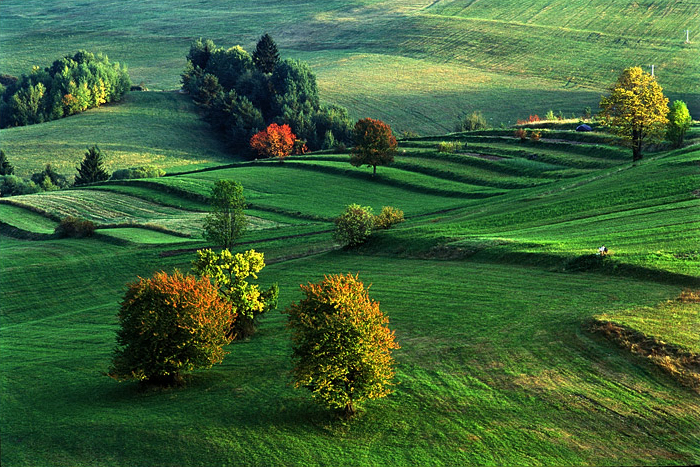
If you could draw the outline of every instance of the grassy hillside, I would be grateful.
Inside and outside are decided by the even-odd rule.
[[[601,142],[601,136],[549,131],[540,143],[521,143],[499,131],[405,141],[393,167],[379,167],[377,176],[349,165],[345,154],[313,154],[280,162],[238,163],[226,168],[22,197],[1,203],[0,288],[0,381],[2,465],[366,465],[543,464],[547,465],[692,464],[700,461],[697,394],[644,358],[635,356],[586,330],[593,317],[615,320],[692,351],[688,335],[673,328],[680,322],[692,322],[696,309],[663,304],[687,287],[700,288],[698,244],[700,204],[696,192],[700,179],[697,147],[650,155],[640,164],[632,166],[627,153]],[[143,392],[134,384],[117,383],[104,376],[114,346],[115,314],[126,283],[161,269],[189,269],[194,249],[206,245],[183,215],[201,215],[208,190],[219,177],[241,180],[252,208],[247,211],[267,227],[250,231],[237,248],[263,251],[269,264],[260,275],[262,284],[280,283],[280,310],[300,297],[298,285],[334,272],[358,272],[389,317],[402,347],[397,353],[399,386],[394,396],[368,404],[364,413],[351,424],[335,420],[289,384],[289,342],[279,310],[264,318],[260,333],[248,341],[232,344],[225,362],[209,371],[196,373],[185,388]],[[406,210],[407,222],[376,236],[358,252],[339,251],[330,238],[331,218],[352,201],[375,207],[390,204]],[[48,238],[55,220],[75,208],[103,225],[93,239]],[[437,144],[445,138],[463,142],[462,151],[438,153]],[[162,224],[190,238],[139,228],[139,222]],[[613,254],[603,259],[593,253],[604,242]],[[117,220],[137,223],[128,227],[112,227]]]
[[[130,92],[121,103],[102,107],[66,118],[36,125],[5,129],[0,132],[1,145],[14,167],[17,175],[27,177],[33,173],[41,171],[48,162],[57,172],[74,177],[88,147],[98,145],[104,154],[105,166],[109,172],[119,169],[147,165],[155,165],[167,171],[177,171],[186,168],[221,165],[235,159],[213,133],[208,125],[197,116],[194,105],[189,97],[175,92]]]
[[[13,74],[25,73],[34,65],[45,66],[58,57],[83,47],[108,54],[110,58],[128,64],[134,82],[143,82],[152,89],[177,89],[191,39],[208,36],[224,47],[240,44],[250,50],[265,31],[273,35],[285,55],[309,61],[316,72],[323,99],[348,106],[354,117],[370,116],[386,120],[398,130],[413,130],[423,134],[440,134],[451,130],[459,114],[480,110],[496,125],[535,113],[542,115],[549,110],[579,115],[587,105],[595,110],[602,94],[624,67],[655,65],[657,79],[671,97],[684,99],[697,119],[700,114],[700,86],[695,78],[700,72],[697,23],[700,14],[693,4],[666,0],[643,3],[630,1],[573,3],[562,0],[536,0],[493,4],[463,0],[444,1],[416,0],[398,2],[377,0],[249,3],[241,0],[190,2],[169,2],[167,9],[154,0],[145,0],[124,10],[120,3],[54,1],[48,9],[44,3],[8,0],[0,5],[4,28],[0,38],[0,71]],[[691,29],[691,42],[685,45],[684,29]]]

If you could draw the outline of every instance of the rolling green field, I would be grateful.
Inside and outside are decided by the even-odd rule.
[[[486,2],[463,0],[375,0],[287,2],[199,1],[82,2],[1,0],[0,5],[0,73],[21,74],[80,48],[107,53],[112,61],[127,63],[135,85],[143,81],[152,91],[128,93],[125,101],[52,122],[0,131],[0,144],[20,177],[39,171],[47,162],[70,178],[88,146],[100,146],[109,171],[152,164],[168,172],[161,178],[105,182],[82,187],[0,199],[0,462],[3,466],[476,465],[700,465],[700,389],[698,303],[691,300],[700,290],[700,126],[695,122],[682,148],[651,147],[640,163],[608,133],[575,133],[576,120],[542,130],[542,140],[522,142],[500,124],[551,110],[580,115],[586,105],[596,109],[600,96],[625,66],[656,64],[657,78],[671,98],[684,98],[696,120],[700,112],[699,10],[694,3],[662,0],[644,2],[537,0]],[[106,377],[116,343],[117,313],[128,283],[158,271],[189,270],[197,248],[212,247],[200,236],[212,185],[222,178],[242,183],[250,228],[234,249],[263,251],[267,267],[259,274],[261,287],[280,284],[279,308],[263,316],[258,334],[231,345],[223,364],[191,374],[183,388],[153,389]],[[323,151],[276,161],[249,161],[225,148],[198,115],[189,97],[176,92],[190,41],[203,35],[226,47],[240,43],[251,51],[261,33],[270,32],[286,56],[307,60],[317,74],[323,100],[347,105],[353,117],[382,118],[397,131],[412,130],[424,135],[401,139],[394,164],[376,169],[351,167],[347,152]],[[283,309],[303,297],[298,286],[333,273],[357,273],[389,318],[399,344],[395,394],[365,404],[355,420],[340,419],[315,404],[308,393],[291,388],[291,347]],[[333,219],[351,202],[380,209],[388,205],[404,210],[407,221],[375,234],[362,247],[346,251],[332,240]],[[591,328],[591,322],[607,322],[692,357],[681,379],[667,361],[623,346]],[[53,231],[66,215],[91,219],[98,227],[90,238],[59,238]],[[495,129],[449,134],[459,114],[481,109]],[[457,142],[453,152],[440,152],[441,142]],[[596,256],[599,246],[607,245],[610,256]],[[683,44],[688,27],[692,43]]]
[[[347,106],[355,118],[369,116],[387,121],[397,130],[412,130],[424,134],[440,134],[451,131],[459,115],[480,109],[495,126],[537,113],[541,116],[549,110],[579,115],[587,105],[596,110],[601,95],[626,66],[654,66],[659,82],[673,99],[684,99],[696,118],[700,112],[700,85],[695,77],[700,74],[698,22],[700,15],[696,4],[669,0],[642,3],[625,0],[576,3],[560,0],[500,1],[497,6],[465,0],[413,0],[400,2],[381,0],[286,2],[265,0],[253,4],[241,0],[171,1],[165,8],[161,2],[145,0],[125,8],[118,2],[84,2],[52,1],[50,8],[39,2],[5,0],[0,6],[4,34],[0,35],[0,72],[17,75],[28,72],[33,65],[48,66],[52,61],[80,47],[107,54],[111,60],[127,64],[134,83],[144,82],[150,89],[176,90],[190,42],[199,37],[211,37],[217,44],[228,47],[239,44],[251,51],[260,35],[268,31],[281,47],[283,55],[308,61],[317,74],[322,99]],[[691,31],[690,43],[685,45],[685,28]]]
[[[692,351],[697,307],[674,305],[672,314],[642,319],[639,310],[653,310],[688,287],[700,288],[698,243],[700,202],[695,191],[700,182],[697,146],[650,155],[640,164],[632,166],[622,150],[600,143],[600,136],[553,131],[539,143],[522,143],[495,131],[404,141],[394,167],[380,167],[374,179],[369,168],[352,168],[343,154],[312,154],[283,162],[241,162],[219,169],[12,198],[14,204],[0,203],[0,211],[16,229],[3,232],[0,248],[3,286],[0,295],[3,465],[504,465],[693,464],[700,460],[698,394],[652,364],[587,331],[585,324],[594,317],[612,318]],[[114,345],[116,311],[126,283],[157,270],[188,269],[195,249],[206,245],[181,213],[202,213],[210,186],[220,177],[239,180],[252,207],[248,212],[268,228],[251,230],[236,249],[254,248],[265,253],[268,265],[260,275],[262,284],[280,283],[280,310],[300,297],[298,285],[337,271],[359,273],[388,316],[402,348],[397,353],[399,387],[388,399],[368,403],[357,420],[346,422],[334,418],[289,384],[290,346],[279,309],[264,319],[259,333],[248,341],[231,344],[224,364],[194,374],[185,388],[141,391],[134,384],[115,382],[104,376]],[[408,221],[375,237],[358,251],[340,251],[330,238],[331,218],[350,203],[404,208]],[[125,221],[160,223],[184,237],[133,227],[102,228],[94,239],[22,239],[18,231],[50,233],[51,219],[77,210],[99,222]],[[438,153],[436,144],[445,138],[463,142],[458,153]],[[603,242],[613,253],[603,260],[593,254]],[[692,325],[686,333],[673,330],[679,319]]]

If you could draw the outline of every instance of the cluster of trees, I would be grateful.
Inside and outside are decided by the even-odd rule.
[[[351,140],[352,123],[345,108],[337,105],[321,105],[315,76],[306,62],[289,59],[280,59],[276,45],[270,36],[265,34],[259,41],[252,55],[239,46],[226,49],[215,45],[211,40],[198,39],[192,43],[187,58],[187,65],[181,76],[182,86],[204,110],[205,117],[213,127],[223,134],[227,143],[238,149],[248,147],[251,137],[272,123],[289,126],[292,132],[312,150],[333,148],[341,144],[349,144]]]
[[[365,243],[374,231],[388,229],[394,225],[404,221],[404,212],[398,209],[390,206],[384,206],[379,215],[373,215],[373,209],[369,206],[363,206],[356,204],[352,204],[347,206],[341,215],[334,219],[335,227],[332,235],[334,240],[342,245],[346,248],[353,248]]]
[[[165,386],[182,384],[185,373],[200,368],[208,368],[222,361],[227,352],[225,346],[233,341],[250,337],[256,332],[258,317],[277,307],[278,290],[276,283],[266,290],[246,281],[248,277],[256,278],[265,265],[263,254],[252,250],[234,254],[227,248],[218,253],[208,249],[198,250],[190,274],[158,272],[150,278],[129,284],[118,314],[117,346],[108,375],[116,380],[133,380]],[[292,343],[292,375],[295,387],[308,389],[317,401],[347,417],[353,416],[362,401],[384,397],[392,392],[395,362],[390,351],[400,348],[388,324],[388,318],[380,311],[378,302],[372,300],[358,277],[349,274],[327,276],[317,284],[300,285],[306,297],[298,303],[292,303],[286,311]],[[218,180],[211,192],[212,214],[205,225],[208,238],[233,245],[245,229],[244,202],[241,185],[231,180]],[[386,207],[376,221],[377,228],[386,228],[403,219],[402,211]]]
[[[23,75],[19,78],[6,75],[0,76],[0,128],[28,125],[53,120],[81,112],[89,108],[98,107],[102,104],[117,101],[130,89],[131,83],[126,67],[122,67],[117,63],[110,63],[107,56],[80,50],[73,55],[54,61],[52,65],[43,69],[36,67],[27,75]]]

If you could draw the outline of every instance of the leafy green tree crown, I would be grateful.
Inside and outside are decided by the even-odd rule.
[[[668,116],[669,121],[666,135],[668,140],[676,147],[680,147],[683,143],[684,137],[692,122],[691,116],[685,102],[676,99],[671,106]]]
[[[275,284],[265,291],[261,291],[258,285],[249,283],[245,280],[250,276],[257,280],[257,275],[265,266],[263,253],[250,250],[243,253],[232,254],[229,250],[223,250],[218,254],[209,249],[197,250],[197,258],[193,263],[193,271],[199,276],[209,277],[219,289],[221,296],[231,304],[233,311],[237,314],[237,318],[233,323],[228,335],[234,339],[243,339],[253,334],[257,327],[257,321],[261,314],[277,307],[278,288]]]
[[[230,250],[238,239],[242,236],[245,231],[247,222],[244,211],[246,205],[242,185],[232,180],[217,180],[214,185],[211,192],[210,201],[212,208],[211,214],[205,218],[204,233],[205,239]]]
[[[393,332],[388,327],[388,318],[379,310],[379,303],[369,298],[367,290],[356,275],[328,275],[319,283],[300,286],[305,296],[299,303],[294,303],[285,311],[289,316],[288,326],[292,334],[292,346],[293,376],[295,387],[303,387],[310,390],[314,398],[329,408],[343,411],[346,416],[354,415],[357,405],[365,400],[385,397],[392,392],[395,363],[390,351],[400,348]]]
[[[75,185],[80,185],[108,180],[110,178],[110,174],[104,169],[102,155],[101,151],[96,145],[88,149],[83,160],[78,168],[78,174],[75,179]]]
[[[368,206],[361,206],[357,204],[352,204],[347,206],[341,215],[334,220],[335,228],[332,235],[334,240],[349,248],[359,246],[367,240],[371,234],[374,227],[375,217],[372,208]]]

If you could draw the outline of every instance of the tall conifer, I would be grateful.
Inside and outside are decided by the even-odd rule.
[[[94,146],[85,153],[85,157],[78,168],[78,174],[75,179],[75,185],[79,185],[108,180],[110,176],[103,166],[102,155],[100,149],[96,146]]]
[[[0,175],[12,175],[14,172],[14,167],[9,163],[3,150],[0,150]]]
[[[275,43],[268,33],[261,37],[256,46],[256,49],[252,56],[253,62],[258,70],[264,73],[272,73],[276,65],[279,61],[279,53]]]

